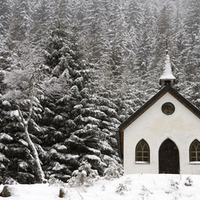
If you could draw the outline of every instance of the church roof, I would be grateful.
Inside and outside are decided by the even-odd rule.
[[[150,107],[165,94],[168,92],[180,102],[192,112],[199,118],[200,118],[200,110],[197,108],[187,100],[179,93],[169,85],[167,85],[163,88],[154,96],[148,101],[138,110],[121,124],[119,127],[118,139],[119,149],[120,156],[124,157],[123,156],[123,133],[125,129],[139,117]]]

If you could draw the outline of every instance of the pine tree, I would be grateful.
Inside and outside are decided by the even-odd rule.
[[[127,6],[128,10],[127,17],[127,22],[129,25],[129,30],[130,30],[132,26],[137,30],[137,28],[141,27],[140,26],[141,9],[140,2],[141,1],[136,0],[132,0],[134,1],[129,1]],[[142,4],[144,3],[143,1]]]
[[[35,47],[44,45],[45,39],[47,37],[51,21],[53,17],[51,13],[51,7],[49,3],[49,1],[43,0],[42,1],[38,1],[40,2],[34,7],[32,14],[31,12],[31,17],[30,34],[30,38],[31,42]]]
[[[7,32],[9,28],[11,17],[11,8],[9,2],[10,1],[5,0],[1,0],[0,3],[1,7],[0,8],[0,20],[1,18],[0,27],[0,33],[2,36],[6,36]]]
[[[31,69],[27,71],[17,70],[6,73],[5,77],[4,82],[6,86],[3,92],[2,101],[1,108],[2,106],[2,114],[4,117],[2,121],[2,127],[1,134],[7,137],[10,141],[6,144],[6,140],[2,139],[2,145],[6,145],[5,151],[5,155],[10,162],[5,166],[8,174],[6,178],[10,177],[21,183],[33,183],[36,181],[40,182],[44,179],[43,174],[40,178],[41,173],[36,170],[38,165],[35,165],[36,161],[40,168],[40,161],[38,155],[38,150],[42,155],[44,152],[39,144],[42,142],[37,137],[43,130],[38,126],[37,122],[41,119],[41,115],[42,109],[39,101],[37,97],[32,92],[31,96],[31,100],[25,95],[29,95],[29,82],[26,80],[30,78]]]
[[[157,18],[157,32],[155,32],[156,36],[156,41],[154,50],[153,54],[155,57],[154,63],[151,63],[155,66],[162,66],[163,61],[165,54],[165,50],[169,48],[170,48],[171,42],[171,34],[172,36],[171,30],[171,26],[170,9],[169,5],[164,5],[160,11],[159,12],[156,18]]]
[[[9,70],[11,69],[12,61],[12,55],[11,50],[10,52],[7,46],[5,41],[4,40],[1,44],[0,51],[0,71],[1,69],[3,73],[3,70]],[[2,88],[2,83],[1,86]]]
[[[155,47],[153,44],[155,40],[154,38],[154,34],[155,32],[153,24],[155,23],[155,20],[152,16],[151,18],[152,13],[150,9],[151,5],[150,7],[149,3],[146,3],[140,8],[141,12],[140,14],[144,17],[140,17],[140,21],[141,27],[138,28],[136,34],[136,40],[137,40],[135,48],[135,52],[134,71],[132,72],[136,72],[138,76],[145,80],[145,78],[149,75],[145,72],[151,67],[152,61],[152,56],[153,56],[152,52],[153,52]]]
[[[12,13],[13,13],[10,25],[10,29],[9,32],[11,40],[16,41],[23,41],[28,35],[29,28],[30,22],[30,8],[27,0],[17,0],[13,2],[12,9]]]
[[[102,1],[98,0],[99,1],[89,1],[84,3],[84,8],[86,8],[86,14],[84,14],[84,18],[83,18],[81,23],[79,23],[82,30],[82,34],[84,38],[82,45],[84,47],[84,51],[86,54],[88,58],[90,63],[96,63],[104,65],[100,61],[105,59],[106,54],[107,56],[108,50],[108,45],[109,45],[107,33],[108,25],[108,19],[106,13],[106,0]],[[84,10],[81,11],[84,12]]]
[[[197,73],[197,70],[200,65],[199,61],[200,55],[199,56],[200,42],[199,38],[200,34],[199,32],[200,22],[200,13],[199,15],[200,7],[200,2],[196,0],[191,0],[193,1],[188,2],[188,7],[187,12],[186,19],[184,23],[185,35],[184,45],[184,49],[182,52],[182,61],[184,64],[186,74],[187,74],[190,81],[192,80],[192,76],[190,79],[190,74],[194,74],[193,75]]]
[[[61,78],[63,87],[67,84],[69,86],[62,91],[62,95],[54,96],[55,100],[51,104],[47,105],[55,104],[55,108],[46,107],[46,113],[52,115],[52,122],[51,120],[52,131],[45,137],[51,140],[53,142],[49,145],[54,145],[51,147],[46,147],[50,150],[50,154],[49,154],[51,161],[48,165],[52,166],[51,168],[47,167],[47,173],[53,173],[57,174],[58,178],[65,180],[69,178],[69,174],[71,173],[69,165],[69,154],[66,154],[67,147],[65,146],[64,142],[69,136],[74,127],[70,124],[73,118],[73,115],[71,111],[74,106],[81,100],[77,93],[81,89],[84,82],[83,77],[87,72],[85,62],[82,57],[78,50],[77,42],[75,38],[75,33],[76,29],[74,29],[73,35],[70,28],[66,29],[65,30],[66,24],[64,20],[58,18],[52,30],[52,34],[48,39],[45,52],[45,64],[49,69],[49,71],[52,76],[52,81],[56,81]],[[49,138],[53,136],[54,134],[55,138]],[[76,168],[78,166],[78,162],[74,161],[77,163]],[[66,174],[64,176],[60,174]]]

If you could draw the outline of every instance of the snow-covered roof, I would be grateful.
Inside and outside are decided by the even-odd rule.
[[[174,80],[176,79],[173,74],[172,71],[171,63],[170,58],[170,57],[167,51],[166,52],[166,56],[164,68],[163,73],[160,78],[159,81],[159,82],[162,86],[165,85],[167,84],[165,83],[169,83],[173,85],[174,84]]]

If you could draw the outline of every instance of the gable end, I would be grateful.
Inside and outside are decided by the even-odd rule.
[[[161,89],[161,90],[139,109],[132,115],[128,118],[119,126],[118,139],[119,154],[122,159],[123,159],[123,150],[124,130],[139,117],[149,108],[156,102],[164,95],[168,92],[169,93],[180,102],[188,109],[199,118],[200,118],[200,110],[197,108],[187,100],[179,93],[175,90],[169,85],[166,85],[165,87]]]

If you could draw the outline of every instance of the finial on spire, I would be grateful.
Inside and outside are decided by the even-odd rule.
[[[175,81],[176,79],[172,73],[172,69],[171,64],[170,57],[168,53],[168,51],[166,48],[166,54],[165,63],[164,70],[159,80],[159,84],[162,86],[167,85],[173,86],[175,83]]]

